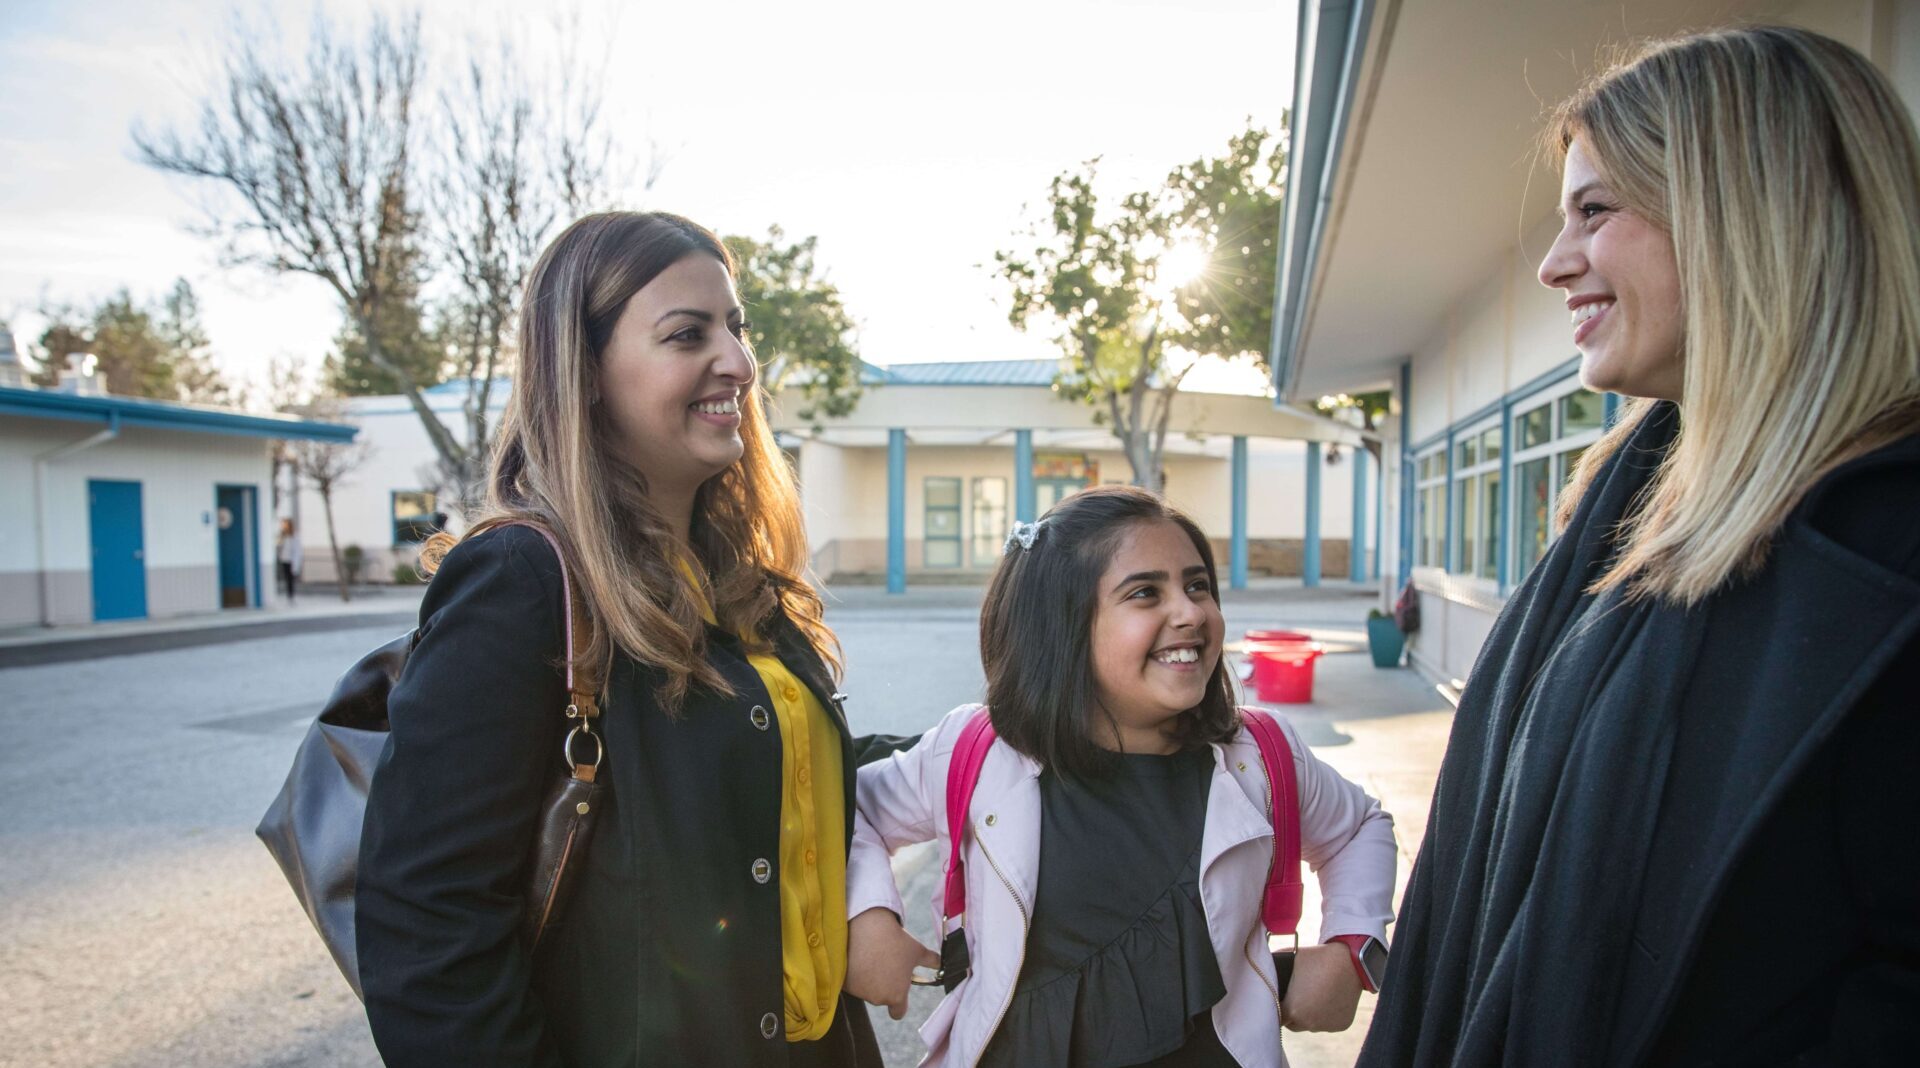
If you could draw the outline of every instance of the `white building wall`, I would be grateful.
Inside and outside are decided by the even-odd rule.
[[[218,485],[254,486],[258,519],[256,575],[263,605],[273,603],[270,463],[267,440],[248,436],[127,428],[117,437],[48,464],[44,503],[45,548],[40,548],[41,515],[35,511],[34,469],[36,457],[96,434],[98,424],[8,417],[0,421],[0,498],[18,505],[0,513],[0,625],[89,622],[92,618],[90,513],[86,486],[90,478],[140,482],[148,614],[152,618],[218,610],[220,606],[215,492]],[[52,602],[42,610],[41,560],[46,568],[45,594]]]
[[[400,397],[369,397],[352,400],[341,421],[356,425],[369,449],[366,462],[338,482],[333,498],[333,520],[340,547],[358,545],[366,556],[360,580],[371,582],[391,582],[396,564],[411,564],[418,556],[418,546],[393,544],[392,493],[426,490],[433,485],[437,454],[417,413]],[[333,583],[335,575],[322,499],[310,483],[303,480],[298,509],[305,561],[303,580]],[[429,396],[441,421],[458,442],[466,439],[465,423],[457,396]],[[449,528],[457,532],[464,527],[457,512],[442,498],[436,506],[449,514]],[[493,419],[504,412],[504,397]]]

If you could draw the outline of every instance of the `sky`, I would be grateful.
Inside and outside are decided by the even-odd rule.
[[[1249,119],[1273,129],[1291,98],[1296,6],[1289,0],[975,0],[967,5],[799,0],[662,4],[585,0],[571,7],[606,73],[607,133],[636,162],[657,145],[666,167],[648,191],[634,166],[619,205],[680,212],[721,233],[816,235],[818,261],[859,324],[858,351],[872,363],[1048,357],[1058,353],[1048,334],[1017,332],[1006,320],[1007,297],[988,269],[996,249],[1014,247],[1053,175],[1100,156],[1103,188],[1114,193],[1155,185],[1174,165],[1219,152]],[[215,243],[196,232],[214,192],[148,170],[133,159],[130,130],[190,124],[237,16],[283,28],[295,53],[316,11],[351,24],[372,8],[399,10],[385,0],[190,2],[183,0],[8,0],[0,6],[0,311],[24,348],[38,336],[43,304],[93,302],[124,286],[138,298],[157,298],[180,276],[198,291],[216,362],[234,379],[259,382],[270,359],[289,354],[317,367],[341,323],[338,302],[319,281],[221,264]],[[502,0],[423,0],[423,30],[430,53],[448,55],[473,33],[553,41],[552,14]]]

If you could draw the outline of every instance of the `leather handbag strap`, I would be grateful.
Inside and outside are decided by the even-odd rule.
[[[1263,897],[1262,920],[1271,934],[1296,935],[1303,908],[1303,892],[1297,775],[1290,746],[1277,722],[1268,713],[1251,707],[1241,709],[1243,723],[1255,740],[1269,781],[1270,818],[1274,833],[1274,853]]]
[[[593,721],[600,713],[596,694],[582,687],[577,679],[575,666],[578,652],[575,635],[575,619],[580,607],[573,593],[565,556],[557,539],[543,524],[523,519],[511,519],[500,522],[497,526],[525,526],[537,532],[552,548],[560,570],[564,601],[563,622],[565,646],[565,680],[570,700],[564,714],[576,723],[563,742],[563,753],[576,778],[589,783],[593,782],[604,753],[604,742],[593,730]],[[576,759],[574,753],[576,741],[587,739],[593,742],[593,759],[589,762]]]

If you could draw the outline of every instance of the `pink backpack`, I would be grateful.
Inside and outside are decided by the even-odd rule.
[[[1294,938],[1297,950],[1297,930],[1303,907],[1297,777],[1290,747],[1277,722],[1265,711],[1242,707],[1242,721],[1255,740],[1270,783],[1270,820],[1274,830],[1274,854],[1264,892],[1261,918],[1270,934]],[[987,753],[996,739],[988,710],[982,707],[963,727],[949,765],[946,795],[951,849],[945,867],[943,930],[966,909],[963,855],[961,830],[967,827],[970,805]],[[941,985],[950,991],[967,973],[965,943],[957,929],[943,938],[941,974],[922,985]],[[1290,962],[1276,952],[1276,965],[1290,970]],[[1281,973],[1283,989],[1287,974]]]

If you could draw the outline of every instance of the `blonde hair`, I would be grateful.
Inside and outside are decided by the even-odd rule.
[[[732,688],[705,657],[705,632],[699,602],[679,570],[676,540],[649,499],[642,473],[621,459],[604,407],[597,405],[602,355],[628,298],[685,255],[711,255],[733,273],[736,266],[717,237],[689,220],[665,213],[612,212],[583,217],[554,239],[530,273],[521,312],[519,365],[492,458],[485,506],[466,538],[513,518],[540,522],[558,538],[589,618],[589,638],[575,668],[600,681],[615,647],[666,675],[659,699],[669,714],[677,714],[693,683],[728,694]],[[795,479],[768,426],[761,389],[747,390],[741,404],[742,458],[704,484],[696,495],[689,547],[706,573],[703,595],[723,629],[749,636],[760,651],[783,615],[837,676],[840,666],[837,641],[823,623],[821,598],[805,578],[808,551]],[[422,564],[430,570],[455,542],[443,535],[430,542]]]
[[[1886,79],[1859,53],[1827,37],[1798,29],[1762,27],[1704,33],[1654,43],[1599,75],[1560,107],[1547,131],[1548,147],[1561,159],[1577,137],[1627,209],[1672,235],[1684,316],[1684,373],[1679,435],[1621,530],[1618,562],[1594,585],[1689,605],[1763,564],[1773,537],[1806,491],[1833,467],[1920,428],[1920,149],[1909,114]],[[1652,403],[1636,399],[1613,429],[1584,455],[1557,517],[1563,527],[1598,469],[1632,434]]]

